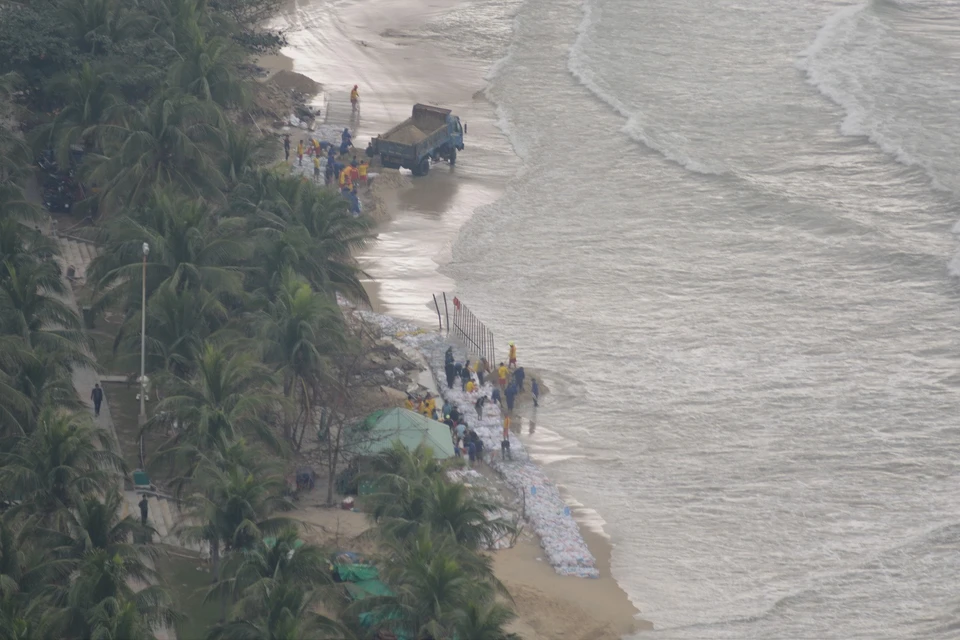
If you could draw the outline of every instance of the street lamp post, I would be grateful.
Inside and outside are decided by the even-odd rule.
[[[142,246],[143,260],[142,287],[141,328],[140,390],[140,405],[139,410],[138,423],[141,428],[140,440],[139,444],[140,462],[142,469],[143,463],[143,441],[142,428],[146,421],[145,398],[146,393],[145,378],[145,335],[146,313],[146,273],[147,257],[151,248],[148,243],[144,242]]]

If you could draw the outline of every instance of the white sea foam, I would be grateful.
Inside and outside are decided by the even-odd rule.
[[[622,131],[633,140],[655,152],[693,172],[708,175],[722,175],[727,173],[726,168],[693,158],[682,152],[681,136],[667,132],[654,133],[651,127],[645,123],[645,117],[641,112],[632,109],[613,93],[604,88],[594,72],[589,55],[586,51],[592,28],[599,20],[600,9],[589,0],[584,0],[581,7],[583,15],[582,19],[576,30],[577,36],[569,51],[567,67],[571,74],[597,98],[608,105],[618,114],[627,120]]]
[[[888,0],[871,0],[864,3],[844,7],[832,15],[825,23],[810,46],[799,55],[796,62],[798,68],[806,73],[807,82],[844,110],[845,114],[838,130],[845,136],[864,136],[903,165],[921,169],[927,174],[933,187],[942,191],[951,191],[938,177],[935,167],[928,161],[915,155],[904,148],[903,142],[884,129],[883,122],[868,102],[867,96],[857,94],[857,75],[875,72],[872,68],[855,68],[862,58],[845,51],[844,43],[868,36],[866,29],[879,30],[876,16],[870,13],[879,4],[901,6]],[[879,54],[883,44],[882,33],[871,34]],[[873,56],[867,56],[872,67],[876,64]]]
[[[522,160],[526,160],[529,150],[513,127],[507,110],[503,105],[501,101],[497,100],[492,89],[494,83],[507,65],[514,59],[516,48],[514,42],[518,28],[520,12],[519,8],[514,16],[511,42],[504,55],[491,66],[484,78],[488,83],[483,91],[484,95],[494,106],[496,117],[496,124],[508,140],[517,156]]]

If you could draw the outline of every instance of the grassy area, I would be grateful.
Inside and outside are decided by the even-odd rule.
[[[178,549],[173,553],[167,554],[157,561],[157,569],[165,585],[169,589],[177,610],[183,613],[187,618],[178,630],[178,640],[204,640],[209,627],[217,622],[219,614],[218,605],[214,602],[204,603],[204,594],[211,582],[211,575],[208,568],[199,558],[187,557],[186,553]]]

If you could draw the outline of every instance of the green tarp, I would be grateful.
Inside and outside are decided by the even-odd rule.
[[[376,580],[379,576],[378,569],[374,566],[366,564],[336,564],[335,567],[341,580],[345,582],[360,582],[370,580]]]
[[[375,612],[367,612],[359,614],[359,621],[363,626],[368,628],[377,626],[385,622],[399,619],[399,615],[395,614],[379,614]],[[411,636],[406,633],[402,630],[387,627],[395,634],[398,640],[410,640]]]
[[[369,597],[378,596],[389,596],[394,595],[387,585],[380,581],[375,579],[356,582],[349,582],[344,585],[353,600],[362,600]]]
[[[440,460],[455,456],[449,429],[446,425],[404,408],[395,408],[375,412],[368,417],[363,424],[364,429],[363,438],[357,445],[356,450],[362,455],[375,455],[392,447],[394,442],[398,442],[406,448],[412,451],[421,444],[433,450],[434,456]]]

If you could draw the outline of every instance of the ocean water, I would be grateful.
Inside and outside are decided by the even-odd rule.
[[[423,26],[421,34],[491,63],[486,93],[521,164],[501,198],[478,209],[460,229],[442,272],[456,282],[457,291],[505,339],[517,340],[521,358],[543,369],[553,394],[540,410],[529,443],[575,501],[591,507],[615,543],[613,574],[656,629],[650,638],[960,638],[960,356],[960,264],[954,227],[960,219],[960,6],[956,0],[768,1],[718,0],[495,0],[467,4]]]

